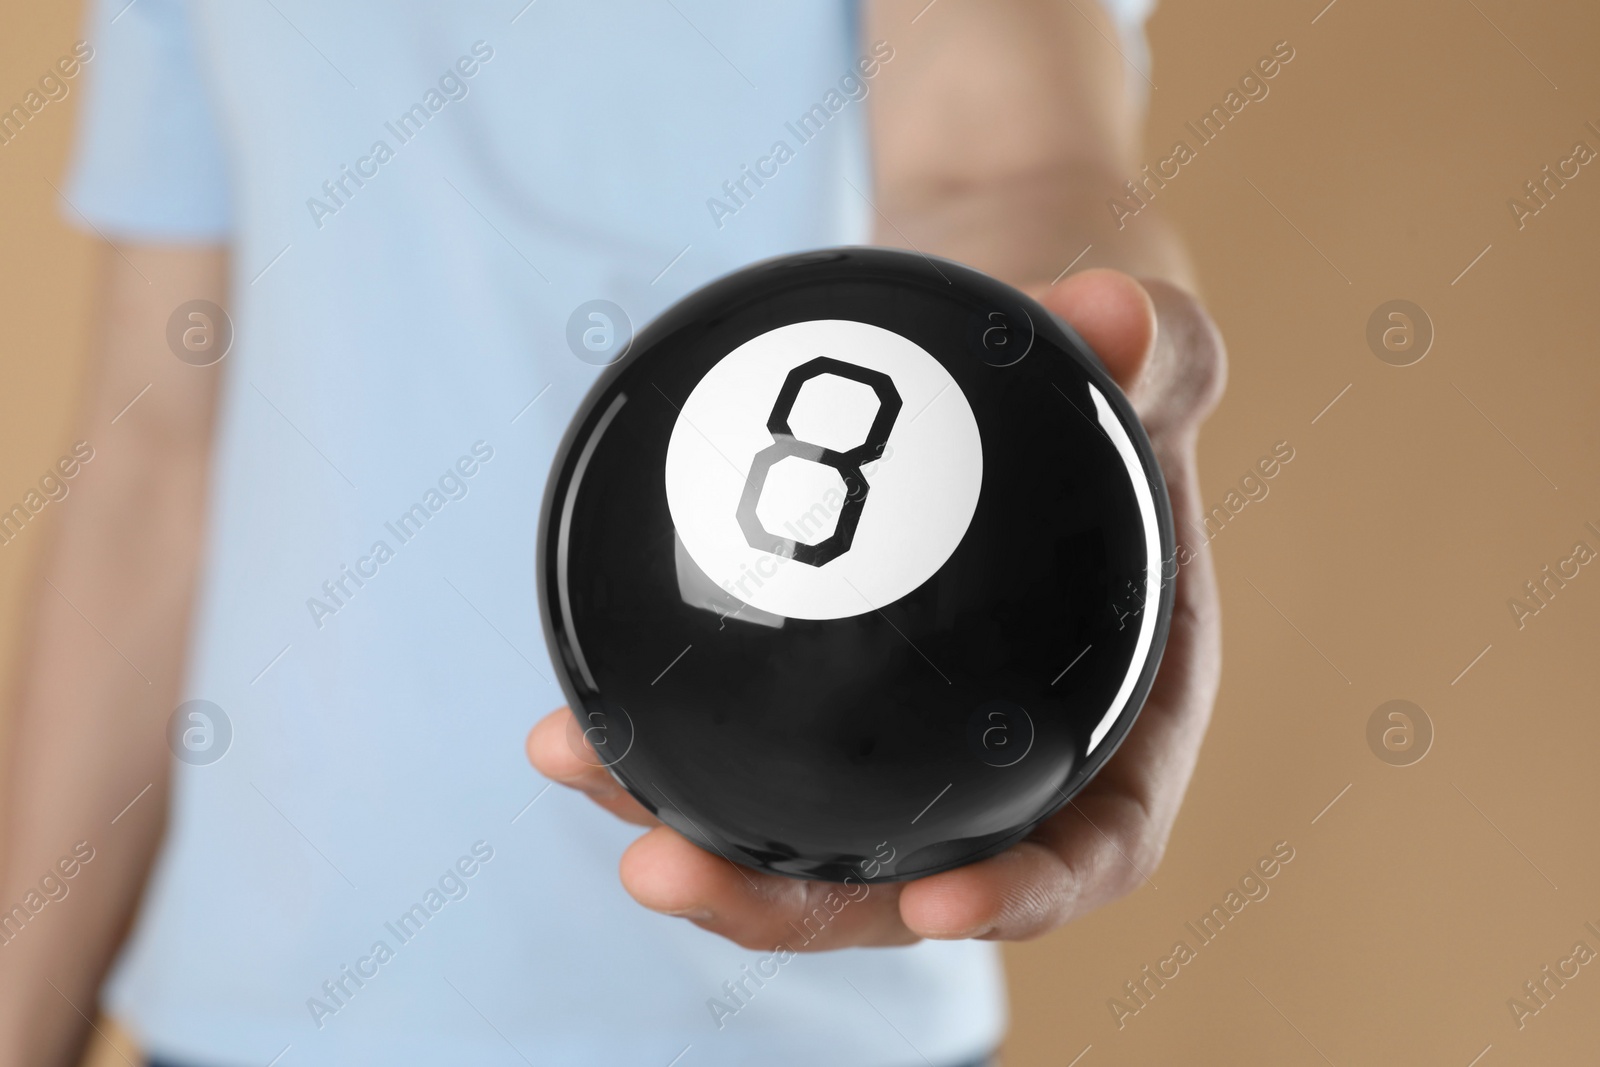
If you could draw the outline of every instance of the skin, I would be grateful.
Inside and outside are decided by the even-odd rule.
[[[129,245],[101,254],[98,333],[76,437],[93,443],[97,455],[72,482],[70,505],[47,511],[24,536],[46,545],[13,700],[0,848],[0,901],[17,901],[81,839],[96,853],[71,884],[71,922],[48,908],[0,953],[0,1067],[76,1064],[91,1038],[97,991],[132,919],[165,827],[170,759],[163,731],[180,692],[204,523],[216,390],[225,366],[190,368],[165,349],[166,318],[179,303],[199,297],[227,306],[228,249]],[[875,0],[866,6],[866,40],[889,40],[897,53],[872,82],[875,240],[961,260],[1028,290],[1077,327],[1130,395],[1154,442],[1179,524],[1198,515],[1195,433],[1222,390],[1225,357],[1216,331],[1193,296],[1185,255],[1153,208],[1119,232],[1104,205],[1134,170],[1140,127],[1122,61],[1105,41],[1116,34],[1089,0],[943,0],[923,13],[924,0]],[[811,947],[905,944],[920,938],[1031,938],[1137,887],[1157,863],[1194,765],[1214,697],[1220,660],[1216,591],[1206,555],[1181,568],[1174,622],[1161,672],[1141,717],[1114,759],[1082,794],[1027,841],[986,862],[901,886],[883,886],[844,910]],[[563,708],[534,727],[527,744],[535,768],[649,830],[624,853],[619,876],[638,902],[761,950],[783,941],[786,920],[810,911],[823,888],[737,869],[660,826],[605,774],[580,760],[564,735],[572,716]],[[1090,243],[1095,269],[1052,281]],[[148,383],[152,388],[113,425],[110,420]],[[110,823],[147,784],[150,791]]]
[[[91,1036],[98,987],[133,917],[165,826],[170,755],[165,742],[166,720],[179,699],[201,536],[216,391],[222,365],[198,369],[175,359],[164,341],[167,317],[181,302],[200,297],[225,305],[227,256],[223,250],[132,246],[122,249],[144,278],[110,248],[101,252],[97,284],[100,319],[75,439],[89,441],[96,454],[75,476],[63,505],[46,509],[6,551],[21,551],[21,540],[37,538],[45,553],[31,603],[9,730],[0,882],[3,908],[19,901],[80,840],[94,848],[94,858],[69,882],[70,896],[46,906],[0,953],[0,1065],[75,1064]],[[122,411],[147,384],[148,392]],[[148,784],[149,791],[121,813]]]
[[[1105,205],[1136,166],[1139,124],[1121,59],[1101,35],[1116,36],[1094,7],[1041,0],[948,0],[915,21],[924,1],[876,0],[867,10],[867,40],[886,39],[897,49],[872,86],[878,240],[964,261],[1024,289],[1078,329],[1128,395],[1155,445],[1179,529],[1200,517],[1196,456],[1198,428],[1221,396],[1226,356],[1219,334],[1193,294],[1186,258],[1169,229],[1148,209],[1120,232]],[[1221,658],[1218,596],[1210,557],[1203,550],[1178,571],[1172,627],[1161,668],[1143,711],[1117,754],[1071,803],[1006,852],[978,863],[908,883],[880,886],[842,911],[805,951],[908,944],[923,938],[1016,940],[1036,937],[1136,889],[1158,865],[1196,762],[1217,690]],[[526,742],[531,763],[545,777],[583,792],[618,818],[649,829],[626,850],[618,867],[622,885],[644,907],[688,921],[750,949],[767,950],[792,940],[791,930],[835,887],[756,872],[701,849],[658,821],[615,782],[583,740],[569,710],[562,707],[536,724]],[[1084,270],[1052,284],[1057,274],[1089,243],[1107,267]]]

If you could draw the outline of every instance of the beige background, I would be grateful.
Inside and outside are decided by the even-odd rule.
[[[1591,832],[1600,791],[1595,640],[1600,633],[1600,568],[1586,568],[1519,632],[1506,601],[1582,538],[1598,551],[1600,452],[1595,407],[1600,166],[1584,169],[1519,233],[1506,201],[1581,138],[1598,149],[1600,11],[1578,0],[1523,5],[1497,0],[1394,4],[1363,0],[1169,0],[1150,26],[1155,57],[1148,159],[1153,162],[1252,65],[1285,38],[1297,53],[1271,86],[1157,196],[1187,234],[1232,355],[1232,387],[1204,440],[1205,496],[1214,505],[1279,440],[1292,444],[1296,458],[1215,539],[1226,610],[1226,673],[1215,722],[1165,862],[1134,897],[1038,942],[1007,949],[1016,1013],[1008,1065],[1211,1063],[1452,1065],[1591,1063],[1600,1040],[1600,966],[1585,967],[1519,1032],[1506,1001],[1581,939],[1600,951],[1600,867]],[[90,241],[59,224],[52,204],[72,115],[54,103],[0,157],[0,359],[0,502],[17,500],[65,448],[85,350]],[[1251,904],[1119,1030],[1107,1002],[1173,946],[1278,841],[1296,850],[1264,900]],[[18,96],[76,36],[72,7],[7,2],[0,20],[0,100]],[[1368,314],[1393,297],[1420,303],[1437,329],[1428,357],[1406,369],[1380,363],[1364,342]],[[1365,724],[1377,705],[1398,697],[1419,703],[1437,731],[1428,756],[1411,767],[1386,766],[1368,748]],[[19,595],[50,530],[33,527],[0,555],[0,683],[14,671],[14,638],[27,627]],[[102,1042],[99,1062],[121,1063]]]

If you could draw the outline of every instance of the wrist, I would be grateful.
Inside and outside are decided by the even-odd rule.
[[[1050,285],[1068,268],[1111,267],[1141,277],[1158,278],[1194,290],[1193,272],[1184,248],[1167,222],[1152,208],[1142,212],[1135,221],[1119,220],[1109,206],[1123,187],[1110,164],[1097,160],[1073,160],[1053,164],[1030,171],[995,175],[976,182],[884,190],[878,195],[875,242],[904,247],[966,263],[1022,289]]]

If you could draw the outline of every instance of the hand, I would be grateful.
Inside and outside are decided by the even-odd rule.
[[[1157,866],[1193,770],[1216,692],[1220,668],[1219,605],[1210,555],[1180,553],[1173,620],[1162,664],[1143,710],[1118,752],[1081,793],[1022,842],[987,860],[907,883],[874,885],[866,896],[844,909],[809,949],[910,944],[921,938],[1014,940],[1035,937],[1137,888]],[[1182,530],[1200,518],[1195,448],[1199,425],[1220,397],[1225,378],[1225,354],[1217,330],[1193,297],[1165,282],[1140,283],[1117,271],[1092,269],[1032,293],[1077,329],[1127,393],[1149,433],[1165,476],[1177,526]],[[793,938],[791,928],[835,887],[735,867],[659,823],[600,767],[580,759],[564,735],[573,727],[571,712],[563,707],[535,725],[528,738],[528,758],[543,775],[584,792],[613,815],[651,829],[626,850],[619,865],[622,884],[639,903],[658,912],[686,918],[749,949],[767,949]]]

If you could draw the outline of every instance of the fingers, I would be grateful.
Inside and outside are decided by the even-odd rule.
[[[1072,802],[1041,825],[1027,841],[989,860],[908,884],[901,897],[901,918],[909,930],[929,939],[977,938],[1011,940],[1037,936],[1149,883],[1163,853],[1195,766],[1213,705],[1220,674],[1220,613],[1209,553],[1180,557],[1172,626],[1160,670],[1141,713],[1116,754]],[[1186,460],[1168,465],[1167,477],[1178,521],[1199,513],[1191,447]]]
[[[1139,805],[1106,793],[1096,800],[1089,789],[1040,827],[1028,840],[990,859],[907,884],[900,900],[901,918],[909,930],[929,939],[1021,940],[1038,936],[1126,894],[1147,880],[1159,857],[1148,848],[1160,835],[1152,834],[1148,816]]]
[[[540,720],[529,733],[526,745],[529,760],[539,773],[558,783],[581,791],[612,814],[636,825],[657,826],[658,820],[614,780],[584,736],[569,708],[562,707]]]
[[[928,939],[1021,939],[1049,930],[1069,918],[1081,883],[1053,851],[1028,840],[988,860],[909,883],[901,894],[900,906],[901,918],[908,929]]]
[[[639,903],[657,912],[686,918],[745,947],[769,951],[782,944],[794,952],[822,951],[847,947],[904,945],[919,939],[901,924],[897,903],[900,887],[803,882],[750,870],[702,849],[663,825],[614,781],[582,734],[570,710],[562,707],[537,723],[527,738],[528,757],[537,771],[556,782],[583,792],[613,815],[640,826],[654,827],[625,851],[619,868],[623,885]]]
[[[1220,611],[1210,554],[1180,546],[1177,559],[1174,616],[1160,671],[1141,714],[1117,754],[1072,803],[1041,825],[1027,841],[989,860],[909,884],[900,896],[901,917],[908,929],[927,938],[1018,939],[1037,936],[1151,881],[1193,772],[1213,704],[1220,672]],[[1085,271],[1042,295],[1045,305],[1072,324],[1128,394],[1149,432],[1165,476],[1178,530],[1191,529],[1201,515],[1195,449],[1198,427],[1220,398],[1226,376],[1225,352],[1217,329],[1191,295],[1165,282],[1140,283],[1116,271]]]
[[[1167,486],[1178,541],[1174,557],[1163,570],[1175,582],[1173,618],[1160,669],[1140,716],[1117,755],[1096,780],[1143,805],[1152,815],[1151,832],[1165,838],[1192,773],[1219,683],[1221,664],[1221,616],[1212,556],[1203,543],[1195,544],[1191,532],[1201,528],[1202,506],[1195,448],[1199,423],[1216,404],[1226,379],[1225,353],[1214,325],[1190,295],[1165,283],[1148,283],[1158,312],[1159,336],[1144,378],[1159,378],[1143,394],[1142,418],[1146,419]]]
[[[1219,684],[1221,666],[1220,607],[1211,553],[1191,547],[1185,531],[1197,528],[1202,511],[1195,450],[1198,426],[1219,400],[1226,378],[1225,352],[1217,329],[1192,296],[1164,282],[1148,282],[1146,286],[1158,315],[1155,344],[1130,393],[1151,435],[1165,478],[1180,543],[1166,573],[1175,581],[1173,617],[1160,668],[1141,713],[1116,754],[1070,806],[1043,824],[1033,838],[1057,856],[1076,881],[1061,908],[1069,919],[1147,883],[1163,852],[1196,764]]]
[[[1218,328],[1193,295],[1166,281],[1146,280],[1142,283],[1156,310],[1157,327],[1153,349],[1128,394],[1153,439],[1172,438],[1191,443],[1192,436],[1219,401],[1226,386],[1226,351]]]
[[[1141,713],[1116,754],[1069,807],[1044,824],[1034,838],[1049,847],[1079,880],[1071,906],[1077,915],[1143,884],[1159,862],[1196,764],[1219,684],[1221,667],[1220,606],[1211,554],[1184,533],[1198,527],[1202,511],[1195,450],[1198,426],[1219,400],[1226,378],[1225,352],[1217,329],[1191,295],[1165,282],[1145,283],[1158,317],[1155,342],[1130,394],[1149,432],[1166,482],[1179,543],[1164,572],[1175,582],[1173,617],[1160,668]]]
[[[1165,281],[1140,281],[1111,268],[1080,271],[1037,295],[1047,308],[1067,321],[1089,345],[1132,401],[1152,438],[1187,436],[1195,430],[1221,397],[1226,377],[1225,350],[1216,327],[1191,294]]]
[[[1040,300],[1048,309],[1068,322],[1099,357],[1109,373],[1126,392],[1130,389],[1152,352],[1157,331],[1156,308],[1148,292],[1130,275],[1112,269],[1090,269],[1074,274],[1039,294]]]
[[[1219,685],[1221,668],[1221,629],[1220,606],[1211,556],[1205,547],[1193,550],[1182,534],[1172,567],[1176,568],[1172,622],[1159,671],[1141,713],[1113,759],[1109,761],[1079,801],[1115,795],[1136,803],[1149,817],[1138,846],[1149,848],[1152,858],[1159,856],[1193,773]],[[1191,447],[1181,456],[1162,460],[1177,530],[1194,529],[1200,513],[1198,484]]]
[[[803,882],[750,870],[703,849],[663,825],[614,781],[582,734],[570,709],[560,708],[537,723],[526,739],[528,756],[535,769],[555,782],[583,792],[612,814],[634,824],[654,828],[625,850],[620,867],[621,883],[640,904],[664,914],[682,917],[748,948],[769,951],[781,945],[794,952],[822,951],[848,947],[904,945],[919,940],[901,923],[898,907],[899,886]]]
[[[902,924],[898,904],[900,885],[839,884],[800,881],[743,868],[714,853],[705,851],[667,827],[658,827],[634,842],[625,852],[619,865],[622,884],[641,905],[664,914],[681,916],[748,949],[770,950],[782,945],[793,952],[824,951],[855,946],[907,945],[919,939]]]
[[[1220,672],[1220,613],[1210,553],[1190,549],[1184,531],[1196,528],[1202,513],[1195,450],[1198,427],[1219,401],[1226,382],[1226,353],[1217,327],[1192,295],[1168,282],[1153,280],[1140,282],[1119,271],[1087,270],[1064,280],[1042,296],[1048,308],[1067,319],[1099,355],[1128,394],[1149,434],[1167,484],[1180,544],[1169,569],[1176,569],[1174,616],[1160,671],[1140,718],[1117,757],[1101,773],[1093,787],[1112,788],[1150,810],[1155,819],[1148,831],[1164,838],[1189,779],[1214,698]]]

